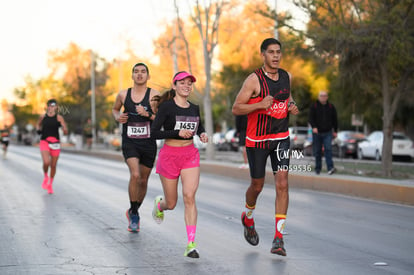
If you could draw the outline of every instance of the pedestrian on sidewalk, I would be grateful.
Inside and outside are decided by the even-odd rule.
[[[68,135],[68,130],[64,118],[58,112],[58,104],[55,99],[51,99],[47,101],[47,109],[45,114],[40,116],[37,125],[37,133],[41,135],[39,145],[42,158],[43,166],[44,178],[42,184],[42,188],[47,190],[49,194],[53,194],[53,183],[56,172],[57,167],[57,163],[59,158],[61,148],[59,132],[59,128],[62,127],[64,135]],[[50,173],[48,176],[49,169],[50,167]]]
[[[330,176],[336,171],[334,165],[332,157],[332,141],[337,135],[338,125],[336,107],[328,101],[328,93],[325,91],[320,91],[317,101],[311,105],[309,115],[309,122],[312,128],[312,140],[313,154],[315,158],[315,173],[320,174],[322,166],[322,148],[323,146],[328,173]]]
[[[150,75],[147,65],[143,63],[136,63],[132,69],[132,74],[133,86],[125,90],[121,90],[117,96],[112,111],[115,120],[122,124],[122,150],[125,161],[129,169],[130,175],[128,189],[130,207],[126,212],[126,216],[128,220],[128,231],[133,232],[139,232],[140,228],[140,222],[139,209],[143,202],[147,192],[148,179],[154,164],[157,149],[156,144],[156,140],[151,137],[150,128],[155,115],[151,107],[150,102],[153,97],[159,95],[159,92],[147,86]],[[124,111],[120,112],[123,105]]]
[[[289,73],[279,67],[282,56],[282,46],[280,42],[272,37],[263,41],[260,47],[260,52],[263,62],[263,66],[257,69],[247,77],[235,100],[232,110],[234,115],[248,115],[248,121],[246,135],[246,148],[250,169],[251,182],[246,192],[245,210],[242,214],[241,218],[244,229],[244,237],[248,243],[255,246],[259,244],[259,237],[255,229],[254,214],[258,197],[264,187],[265,172],[267,160],[270,155],[274,176],[276,193],[275,206],[275,233],[270,252],[279,255],[286,256],[283,237],[283,230],[287,213],[289,198],[288,187],[289,153],[290,142],[288,129],[289,113],[296,115],[299,111],[291,96],[291,77]]]
[[[199,185],[200,173],[200,157],[198,149],[194,146],[193,137],[196,133],[200,138],[201,142],[208,143],[208,138],[201,121],[199,107],[187,100],[193,88],[193,83],[196,82],[196,78],[187,72],[181,71],[174,75],[172,89],[164,94],[161,98],[158,112],[151,129],[153,136],[158,139],[165,139],[164,145],[160,150],[157,161],[156,170],[160,177],[163,189],[164,196],[156,196],[154,203],[153,214],[154,220],[158,223],[163,222],[165,210],[174,210],[177,203],[178,196],[177,194],[179,177],[181,177],[184,206],[185,207],[184,214],[188,241],[184,256],[192,258],[199,258],[199,253],[196,247],[195,241],[197,220],[196,193]]]
[[[85,124],[83,128],[83,134],[86,140],[86,146],[88,150],[90,150],[92,149],[93,137],[93,127],[91,118],[88,118],[86,123]]]

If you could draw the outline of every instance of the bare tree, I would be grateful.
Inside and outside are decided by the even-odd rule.
[[[206,80],[203,96],[203,101],[205,124],[206,130],[209,137],[212,137],[213,131],[213,122],[211,96],[212,63],[214,56],[214,51],[219,42],[218,40],[219,24],[223,9],[230,2],[221,0],[219,1],[204,1],[204,5],[201,5],[198,0],[195,3],[194,12],[191,12],[191,18],[199,33],[202,43],[204,62],[204,69]],[[185,36],[184,30],[180,19],[178,6],[175,0],[174,2],[177,18],[177,23],[181,39],[184,41],[186,52],[187,60],[190,72],[191,72],[191,58],[188,41]],[[207,146],[207,159],[214,159],[214,146],[210,141]]]

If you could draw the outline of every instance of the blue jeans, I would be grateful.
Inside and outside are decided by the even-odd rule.
[[[325,158],[328,171],[334,168],[334,166],[332,158],[332,140],[333,136],[331,131],[326,133],[319,133],[317,134],[313,133],[313,152],[315,159],[316,162],[315,169],[316,172],[320,172],[322,168],[322,146],[323,144]]]

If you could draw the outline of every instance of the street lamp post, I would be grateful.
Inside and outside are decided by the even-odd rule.
[[[94,54],[92,50],[90,51],[91,57],[91,112],[92,132],[92,144],[95,145],[96,139],[96,126],[95,128],[96,123],[95,104],[95,77]]]
[[[275,0],[275,20],[274,35],[275,39],[279,40],[278,39],[278,30],[277,15],[277,0]]]

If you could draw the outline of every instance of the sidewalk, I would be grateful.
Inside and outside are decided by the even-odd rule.
[[[336,174],[330,175],[322,173],[319,176],[311,172],[289,172],[289,184],[290,188],[296,188],[335,193],[376,200],[401,204],[414,205],[414,182],[411,180],[397,180],[356,176]],[[214,174],[235,179],[239,179],[248,182],[250,181],[249,169],[238,169],[239,163],[235,162],[231,157],[225,158],[222,154],[220,160],[201,160],[201,173],[207,173]],[[77,150],[72,146],[61,147],[63,152],[88,155],[115,160],[124,161],[121,151],[117,151],[113,149],[97,145],[92,150]],[[266,173],[266,184],[273,184],[273,175],[272,170],[269,166]]]

